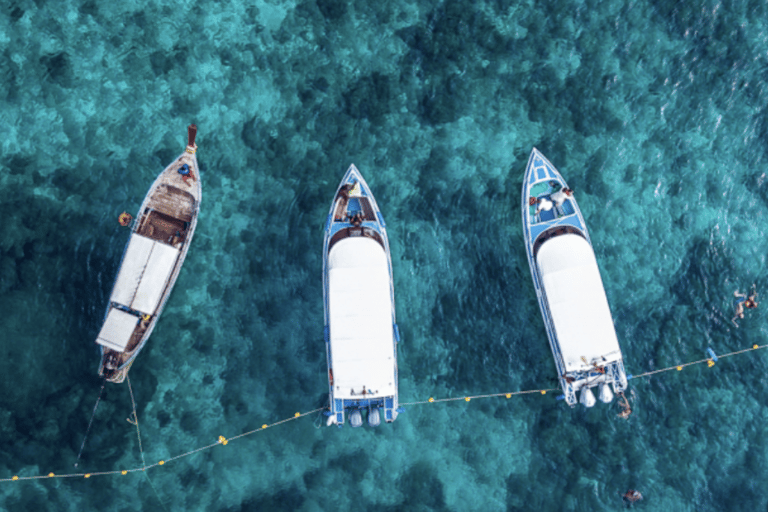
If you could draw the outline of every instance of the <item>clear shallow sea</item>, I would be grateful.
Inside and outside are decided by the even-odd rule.
[[[766,221],[768,214],[768,4],[754,1],[654,2],[333,2],[138,2],[18,0],[0,5],[0,478],[128,469],[142,466],[126,385],[107,385],[79,466],[73,468],[100,387],[95,343],[127,234],[115,220],[121,211],[135,212],[153,179],[183,149],[187,124],[196,122],[204,199],[195,238],[165,313],[130,373],[148,465],[323,405],[327,394],[321,275],[322,228],[335,187],[351,162],[364,173],[388,221],[398,318],[403,338],[399,353],[401,402],[556,387],[555,370],[525,259],[519,209],[521,179],[531,146],[540,148],[575,189],[592,237],[629,373],[635,374],[705,357],[707,346],[720,353],[767,343],[766,308],[750,311],[738,330],[730,324],[732,290],[754,284],[768,296]],[[392,510],[621,510],[620,494],[633,487],[645,494],[638,511],[768,510],[767,353],[761,351],[631,382],[634,415],[621,422],[616,405],[569,410],[551,394],[411,406],[395,423],[374,429],[316,428],[309,416],[152,469],[124,475],[0,483],[1,510]]]

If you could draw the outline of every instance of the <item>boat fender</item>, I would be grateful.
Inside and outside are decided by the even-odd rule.
[[[336,423],[336,416],[335,414],[331,414],[333,415],[329,416],[326,422],[326,426],[330,426]]]
[[[129,225],[132,220],[132,216],[126,212],[123,212],[119,215],[118,220],[120,225],[125,227]]]
[[[594,406],[596,402],[596,400],[591,390],[586,386],[584,386],[581,391],[580,402],[583,405],[587,408],[590,408]]]
[[[355,428],[358,427],[362,426],[362,416],[360,410],[355,410],[353,411],[352,411],[349,417],[350,425]]]
[[[599,387],[599,398],[602,402],[607,404],[611,402],[613,398],[613,394],[609,387],[606,383],[601,383]]]

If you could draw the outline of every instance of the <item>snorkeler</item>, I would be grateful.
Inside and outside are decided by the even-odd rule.
[[[622,408],[622,412],[617,415],[626,420],[632,412],[628,401],[625,396],[623,392],[619,392],[619,400],[620,400],[619,404]]]
[[[642,494],[639,491],[630,489],[621,497],[627,502],[632,503],[642,500],[643,498]]]
[[[731,321],[737,329],[739,326],[735,320],[744,318],[744,308],[753,309],[757,307],[759,303],[756,300],[757,294],[755,285],[753,284],[751,293],[748,297],[746,294],[740,293],[737,289],[734,293],[734,300],[735,314]]]

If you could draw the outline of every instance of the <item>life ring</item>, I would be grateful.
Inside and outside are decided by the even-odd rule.
[[[121,226],[128,226],[132,220],[132,216],[126,212],[123,212],[119,215],[118,220]]]

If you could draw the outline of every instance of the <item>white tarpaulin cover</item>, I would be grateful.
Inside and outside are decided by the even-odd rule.
[[[594,362],[599,365],[621,359],[621,354],[612,318],[594,253],[588,242],[578,234],[564,234],[553,238],[543,243],[536,257],[556,334],[567,371],[589,369]]]
[[[334,384],[334,395],[338,398],[360,398],[363,386],[375,396],[395,395],[395,367],[392,310],[389,273],[386,253],[379,243],[367,237],[355,237],[341,240],[332,247],[328,258],[330,342]]]
[[[131,238],[110,299],[113,302],[127,306],[137,311],[150,314],[154,313],[178,256],[179,250],[167,245],[133,233]]]
[[[112,307],[109,312],[106,320],[97,338],[97,343],[119,352],[123,351],[128,343],[133,332],[139,321],[137,317]]]

